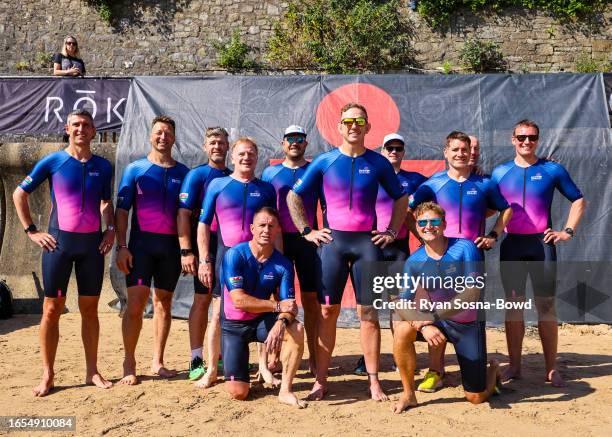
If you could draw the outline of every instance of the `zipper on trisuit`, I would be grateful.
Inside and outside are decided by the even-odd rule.
[[[354,172],[355,162],[355,158],[352,158],[351,167],[350,185],[349,188],[349,210],[352,209],[352,202],[353,188]]]
[[[164,176],[162,192],[163,197],[162,204],[163,207],[162,210],[164,214],[166,211],[166,202],[167,182],[167,173],[168,169],[166,168],[164,168]]]
[[[460,235],[462,231],[462,201],[463,197],[462,188],[462,183],[459,183],[459,229],[458,231]]]
[[[242,218],[242,230],[246,229],[245,228],[246,212],[247,195],[248,191],[248,183],[244,183],[243,195],[243,199]]]
[[[527,168],[524,168],[523,186],[522,201],[522,206],[523,212],[525,209],[526,189],[527,172]]]
[[[81,201],[81,206],[80,211],[84,210],[85,199],[85,195],[86,175],[86,163],[81,163],[82,165],[82,174]]]

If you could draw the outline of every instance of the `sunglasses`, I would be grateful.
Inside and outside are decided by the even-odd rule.
[[[386,146],[384,147],[389,153],[393,152],[400,153],[405,151],[404,147],[400,146]]]
[[[358,126],[362,126],[366,125],[367,121],[367,119],[363,117],[358,117],[356,118],[345,118],[341,120],[341,123],[350,128],[351,126],[352,128],[353,124],[357,124]]]
[[[77,43],[72,41],[68,41],[64,44],[68,45],[72,45],[76,46],[77,44]]]
[[[537,134],[535,135],[515,135],[515,137],[519,142],[523,142],[527,139],[528,139],[532,142],[538,141],[539,137],[539,135]]]
[[[301,144],[305,142],[305,138],[304,137],[299,135],[294,135],[296,136],[289,136],[285,137],[286,141],[291,144],[292,143],[294,143]]]
[[[428,223],[432,226],[440,226],[442,223],[443,218],[434,218],[432,219],[421,219],[417,220],[417,223],[419,227],[425,227],[429,224]]]

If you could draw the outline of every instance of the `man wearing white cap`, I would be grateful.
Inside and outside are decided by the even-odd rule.
[[[320,310],[316,290],[315,274],[316,252],[316,245],[304,239],[292,221],[286,202],[287,194],[297,180],[302,177],[310,163],[304,158],[305,151],[308,144],[305,131],[301,126],[291,125],[285,129],[283,139],[281,143],[285,158],[282,163],[266,168],[262,175],[262,180],[271,183],[276,189],[280,224],[282,229],[284,255],[294,264],[300,287],[301,301],[304,312],[304,323],[306,330],[309,353],[309,363],[310,371],[314,374],[316,367],[315,357],[316,335],[316,322]],[[318,197],[317,193],[308,193],[304,198],[304,206],[310,228],[316,228],[316,213]]]
[[[405,154],[405,140],[399,133],[389,133],[384,138],[380,153],[387,158],[392,165],[404,191],[408,196],[412,195],[416,190],[427,178],[420,173],[401,170],[401,164]],[[407,221],[414,218],[409,214],[399,231],[396,239],[382,250],[385,262],[393,263],[389,269],[389,274],[402,272],[404,262],[409,255],[409,229],[415,227],[408,225]],[[379,232],[385,231],[385,224],[389,223],[393,207],[393,200],[383,188],[379,186],[376,204],[377,228]],[[363,355],[359,360],[355,370],[356,374],[366,376],[367,372]]]

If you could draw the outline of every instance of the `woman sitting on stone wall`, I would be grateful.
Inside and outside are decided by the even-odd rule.
[[[74,37],[69,35],[64,40],[64,44],[60,53],[55,53],[53,57],[54,69],[53,75],[57,76],[85,76],[85,65],[83,60],[79,58],[80,53],[77,41]]]

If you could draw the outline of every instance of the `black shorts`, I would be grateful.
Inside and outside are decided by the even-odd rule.
[[[249,382],[249,343],[256,342],[262,343],[266,340],[269,333],[277,319],[276,313],[264,313],[254,319],[246,321],[238,321],[222,319],[221,326],[222,350],[224,374],[226,380],[235,381]]]
[[[213,260],[213,267],[215,264],[214,260],[216,259],[218,239],[216,232],[210,232],[210,236],[209,253]],[[194,294],[209,294],[212,290],[208,287],[204,286],[200,281],[197,275],[194,278]],[[195,255],[199,257],[197,245],[197,241],[192,241],[192,247]],[[215,270],[213,268],[213,288],[214,286],[214,282],[216,278]]]
[[[173,292],[178,281],[181,271],[180,248],[177,235],[161,234],[138,231],[131,233],[128,247],[133,257],[133,267],[126,277],[126,287],[141,286],[151,287],[152,280],[155,288]]]
[[[461,323],[450,320],[440,320],[433,323],[454,346],[459,366],[462,379],[462,384],[465,391],[477,393],[485,391],[486,387],[487,367],[486,333],[484,321],[477,321],[465,323]],[[426,341],[420,332],[417,335],[417,341]]]
[[[99,246],[102,240],[102,232],[82,233],[69,232],[56,229],[49,229],[49,234],[53,236],[57,242],[56,250],[52,251],[44,250],[42,256],[42,266],[44,295],[51,298],[60,297],[65,297],[67,293],[67,288],[74,264],[78,292],[79,296],[100,296],[104,273],[104,257],[99,251]]]
[[[316,274],[317,250],[317,246],[303,238],[299,233],[283,233],[283,242],[284,256],[292,262],[295,268],[299,283],[301,292],[316,292],[317,288]]]
[[[555,244],[543,242],[543,234],[507,234],[500,246],[500,270],[502,282],[507,300],[525,296],[527,276],[531,277],[534,295],[538,297],[551,297],[555,295],[556,285],[556,262],[557,258]]]
[[[374,297],[371,286],[372,282],[368,280],[364,281],[363,276],[367,276],[368,269],[372,267],[374,263],[382,260],[382,251],[371,241],[372,235],[369,231],[361,232],[331,230],[331,235],[334,240],[327,244],[323,244],[318,250],[316,277],[320,282],[318,286],[318,299],[321,304],[330,305],[340,304],[345,286],[349,275],[354,289],[357,305],[372,305]]]

